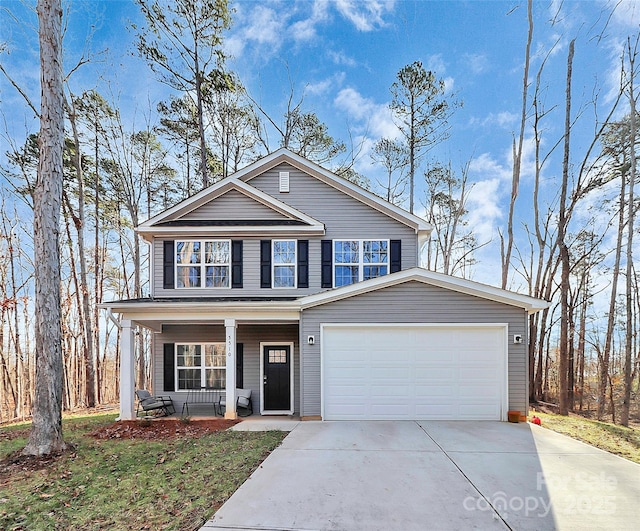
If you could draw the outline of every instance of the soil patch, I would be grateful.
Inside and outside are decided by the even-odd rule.
[[[206,434],[225,430],[240,422],[239,420],[217,419],[184,421],[167,419],[157,420],[143,420],[121,421],[100,428],[89,434],[94,438],[99,439],[135,439],[154,440],[181,437],[195,438]]]

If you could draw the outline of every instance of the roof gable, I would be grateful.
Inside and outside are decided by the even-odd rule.
[[[233,177],[246,182],[281,164],[286,163],[361,202],[404,224],[414,229],[419,235],[419,239],[427,238],[432,229],[431,225],[424,220],[390,203],[359,186],[345,179],[338,176],[316,164],[284,148],[282,148],[274,152],[235,173]]]
[[[443,274],[421,268],[413,268],[388,275],[308,296],[300,299],[301,308],[302,310],[390,287],[408,282],[416,281],[454,291],[521,308],[532,314],[549,307],[550,303],[546,301],[472,281]]]
[[[324,225],[308,215],[233,177],[229,177],[207,188],[139,225],[136,230],[140,234],[148,239],[154,234],[161,234],[169,230],[175,231],[181,228],[197,231],[215,230],[215,227],[224,227],[227,232],[234,227],[244,227],[240,230],[246,231],[248,227],[297,227],[305,232],[324,234]],[[236,208],[228,208],[231,204]]]

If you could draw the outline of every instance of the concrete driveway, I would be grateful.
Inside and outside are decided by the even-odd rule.
[[[494,422],[449,422],[445,421],[403,422],[304,422],[297,425],[279,448],[275,450],[202,529],[211,531],[223,529],[334,530],[411,530],[512,529],[516,530],[575,529],[596,529],[625,530],[638,529],[637,503],[640,498],[640,466],[621,458],[537,426]]]

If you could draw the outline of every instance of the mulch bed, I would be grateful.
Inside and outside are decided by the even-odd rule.
[[[99,439],[140,439],[149,440],[166,439],[180,437],[187,437],[192,438],[219,431],[223,431],[240,422],[239,420],[217,419],[184,421],[167,419],[120,421],[100,428],[89,434],[94,438]]]

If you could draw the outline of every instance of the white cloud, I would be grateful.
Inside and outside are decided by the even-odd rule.
[[[337,65],[353,67],[357,65],[356,60],[348,56],[344,52],[340,52],[328,51],[328,55],[335,64]]]
[[[392,11],[395,3],[395,0],[334,0],[336,9],[342,16],[353,24],[359,31],[366,32],[374,30],[385,26],[384,15]]]
[[[620,26],[624,27],[637,29],[640,22],[640,2],[637,0],[608,0],[605,5],[613,11],[612,14],[612,20]]]
[[[291,25],[290,30],[296,42],[309,42],[317,37],[316,27],[320,24],[330,19],[329,12],[329,4],[328,0],[317,0],[313,3],[311,16],[303,20],[300,20]]]
[[[259,48],[261,53],[276,54],[283,44],[283,37],[288,19],[282,12],[263,5],[252,4],[252,9],[243,9],[244,5],[240,3],[237,7],[234,19],[235,31],[225,39],[225,51],[235,58],[239,58],[247,47]]]
[[[366,131],[366,135],[376,139],[384,137],[391,138],[395,138],[399,133],[397,128],[392,119],[392,116],[387,104],[379,104],[370,99],[364,97],[354,89],[349,87],[341,90],[336,97],[334,103],[339,110],[346,112],[347,118],[354,121],[358,130],[362,132]]]
[[[433,72],[438,78],[442,76],[446,70],[446,65],[443,58],[442,54],[434,54],[427,58],[424,65],[426,69]]]
[[[474,182],[469,192],[467,203],[469,225],[472,229],[479,243],[485,243],[495,238],[497,227],[503,216],[503,212],[500,204],[502,198],[504,186],[503,179],[499,176],[482,179]]]
[[[445,93],[449,93],[453,92],[455,83],[455,81],[453,77],[448,76],[443,79],[444,83],[444,87]]]
[[[261,44],[267,44],[277,46],[281,44],[286,20],[282,15],[274,10],[264,6],[257,4],[251,11],[248,20],[249,23],[244,32],[245,38]]]
[[[510,130],[513,131],[517,124],[518,118],[519,118],[517,114],[506,111],[504,111],[497,113],[490,113],[483,119],[472,117],[470,121],[470,125],[478,125],[484,127],[492,127],[496,126],[506,130]]]
[[[485,72],[490,68],[490,63],[486,55],[480,54],[467,53],[463,55],[463,59],[468,69],[474,74],[480,74]]]
[[[346,77],[345,72],[337,72],[331,77],[312,83],[307,84],[304,92],[313,95],[324,95],[333,91],[335,87],[340,87],[343,83]]]

